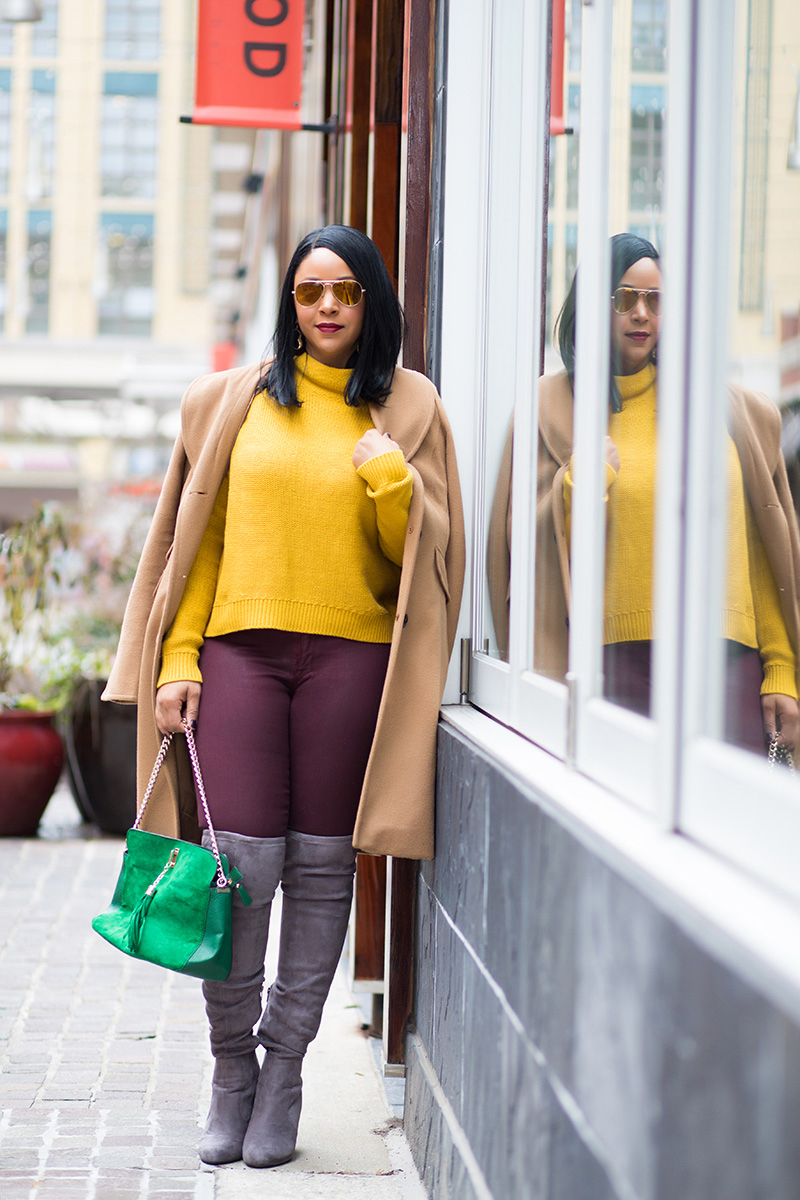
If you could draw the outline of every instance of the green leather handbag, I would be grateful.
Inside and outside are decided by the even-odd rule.
[[[212,850],[195,844],[142,830],[139,826],[173,735],[166,734],[133,827],[128,831],[121,870],[109,908],[92,920],[92,928],[110,943],[127,954],[184,974],[212,980],[226,980],[231,970],[231,919],[233,891],[238,891],[244,904],[252,903],[241,882],[241,874],[219,850],[207,804],[192,731],[184,727],[197,788],[204,809]]]

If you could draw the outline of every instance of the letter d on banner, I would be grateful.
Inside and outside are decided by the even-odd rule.
[[[198,0],[197,69],[193,123],[244,126],[293,130],[302,128],[301,105],[305,0]]]

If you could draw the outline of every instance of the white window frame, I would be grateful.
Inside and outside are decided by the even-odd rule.
[[[670,7],[668,109],[666,150],[667,238],[661,264],[667,282],[659,372],[658,486],[654,574],[655,619],[653,721],[603,700],[601,644],[605,517],[594,498],[602,493],[606,412],[590,382],[608,376],[608,213],[610,92],[607,70],[611,52],[613,4],[584,4],[580,180],[579,230],[581,239],[576,377],[576,455],[582,459],[573,504],[573,577],[568,688],[521,667],[532,660],[537,412],[538,317],[544,157],[530,146],[530,129],[543,129],[543,79],[547,37],[546,5],[512,5],[499,0],[466,0],[450,28],[442,341],[442,391],[456,431],[472,554],[461,636],[472,638],[469,703],[636,809],[662,833],[675,831],[791,896],[800,897],[795,847],[800,843],[800,806],[796,781],[750,754],[708,735],[722,702],[708,656],[721,651],[715,614],[721,601],[725,472],[721,469],[726,393],[727,312],[706,304],[708,294],[727,294],[731,133],[727,102],[732,86],[735,11],[726,0],[672,0]],[[491,478],[486,478],[486,436],[498,437],[487,398],[489,384],[514,390],[514,524],[509,664],[482,652],[478,640],[490,617],[485,610],[485,547]],[[495,347],[500,316],[506,323],[502,364]],[[502,208],[486,192],[488,178],[504,190]],[[471,146],[458,150],[465,124],[476,132]],[[517,95],[517,120],[504,120]],[[501,178],[491,167],[507,162]]]
[[[694,226],[700,234],[688,303],[689,323],[703,334],[693,340],[688,388],[691,440],[687,515],[689,535],[685,605],[687,629],[683,667],[687,697],[683,711],[684,761],[680,831],[747,870],[800,899],[800,873],[797,868],[797,848],[800,843],[800,795],[797,780],[786,771],[771,771],[764,760],[708,736],[707,731],[720,716],[721,695],[711,683],[716,670],[709,653],[720,643],[713,615],[721,603],[724,564],[725,472],[721,467],[724,446],[718,432],[725,422],[728,336],[728,308],[708,306],[709,286],[727,296],[729,281],[729,238],[732,142],[729,100],[732,96],[736,8],[721,0],[705,0],[698,15],[697,98],[694,116],[695,154]]]

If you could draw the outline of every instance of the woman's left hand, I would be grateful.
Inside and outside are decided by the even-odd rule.
[[[775,693],[761,696],[762,715],[766,739],[769,743],[776,730],[780,733],[780,740],[790,752],[795,751],[800,735],[800,707],[798,701],[787,695]]]
[[[353,465],[357,469],[370,459],[393,450],[401,450],[400,446],[392,440],[388,433],[381,435],[377,429],[373,428],[367,431],[357,443],[352,457]]]

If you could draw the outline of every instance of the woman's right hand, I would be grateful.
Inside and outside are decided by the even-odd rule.
[[[610,436],[606,435],[604,446],[604,460],[614,471],[618,473],[620,469],[620,460],[617,448]]]
[[[181,732],[183,727],[182,722],[184,718],[190,725],[197,720],[201,691],[201,684],[194,681],[176,681],[159,686],[156,694],[155,715],[157,726],[162,734]]]

